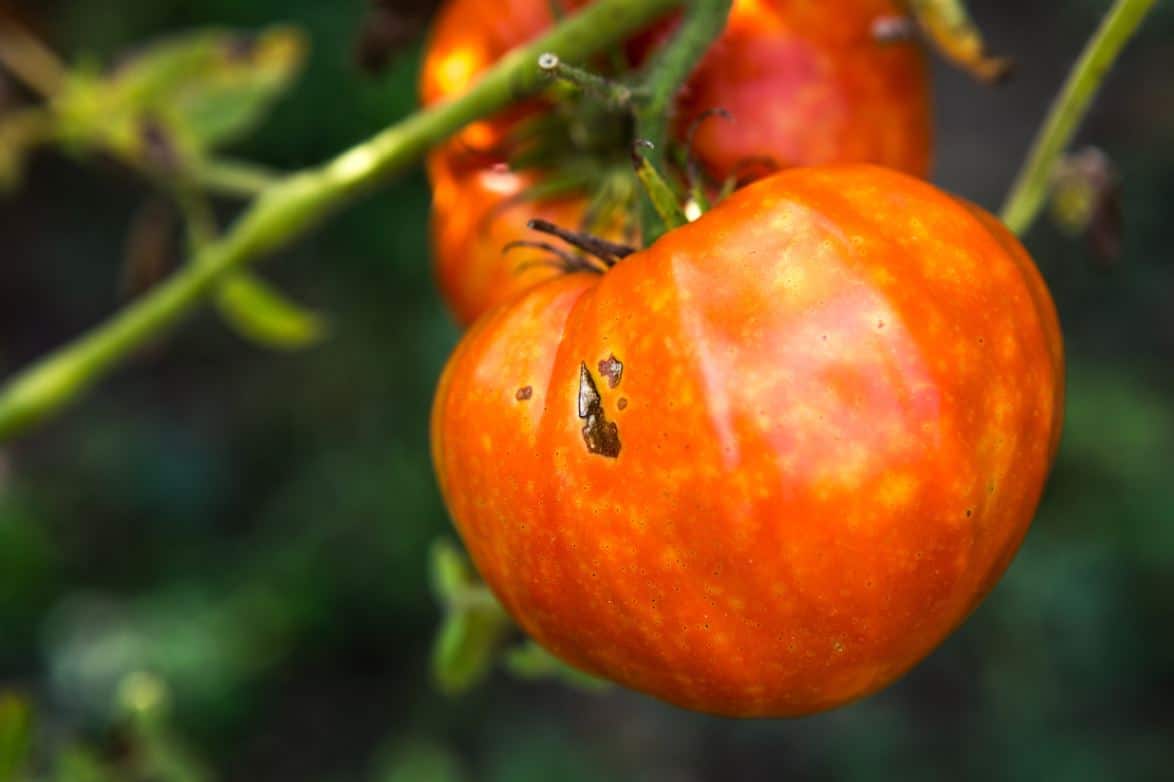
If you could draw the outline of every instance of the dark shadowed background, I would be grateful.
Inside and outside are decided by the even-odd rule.
[[[117,765],[128,752],[158,751],[173,765],[155,779],[558,782],[819,779],[1168,779],[1174,755],[1174,116],[1174,7],[1163,3],[1111,78],[1080,139],[1103,147],[1123,171],[1124,258],[1108,267],[1044,220],[1026,237],[1056,296],[1070,355],[1068,423],[1058,463],[1033,530],[1004,580],[963,629],[897,685],[859,704],[800,721],[737,722],[702,717],[616,690],[601,696],[498,676],[459,700],[439,696],[429,683],[428,652],[438,618],[427,580],[427,547],[450,529],[427,460],[427,414],[434,382],[457,335],[431,284],[426,237],[429,192],[416,169],[263,268],[262,273],[331,316],[332,339],[307,353],[273,354],[244,343],[206,313],[143,355],[82,404],[0,453],[0,688],[33,703],[38,716],[38,765],[64,780],[99,780],[93,761]],[[411,111],[427,0],[402,3],[400,48],[382,73],[370,76],[356,65],[356,40],[368,9],[364,0],[29,0],[11,3],[58,51],[105,60],[153,36],[209,24],[254,28],[280,21],[303,26],[314,46],[308,69],[258,134],[232,152],[286,170],[320,161]],[[37,157],[21,190],[0,200],[0,376],[94,325],[119,306],[126,231],[150,190],[113,164],[82,164],[48,152]],[[1016,79],[1001,89],[984,88],[937,63],[937,182],[992,208],[998,206],[1056,87],[1109,1],[975,0],[971,5],[993,49],[1019,61]],[[146,738],[127,727],[127,707],[166,694]]]

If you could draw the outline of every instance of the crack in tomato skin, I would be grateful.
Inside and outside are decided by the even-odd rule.
[[[599,277],[577,275],[540,284],[478,323],[462,341],[444,374],[433,415],[434,454],[444,498],[476,564],[518,623],[539,642],[571,664],[688,708],[735,716],[792,716],[827,709],[889,684],[937,645],[993,586],[1025,535],[1054,454],[1061,421],[1063,362],[1058,325],[1046,288],[1023,248],[993,217],[922,182],[876,167],[794,169],[752,186]],[[581,394],[587,358],[611,355],[641,370],[623,378],[623,394],[592,380],[586,407],[621,410],[620,398],[639,406],[623,414],[623,459],[601,459],[583,447]],[[521,383],[534,385],[534,404],[503,406]]]
[[[673,111],[676,139],[683,141],[697,116],[718,108],[729,110],[735,121],[701,123],[691,145],[699,166],[719,182],[732,175],[744,181],[781,167],[833,163],[873,162],[923,176],[929,172],[932,143],[930,89],[924,55],[916,43],[878,43],[873,36],[874,21],[902,13],[898,0],[839,0],[834,3],[797,3],[786,0],[734,0],[726,28],[681,91]],[[543,108],[531,100],[488,120],[475,122],[429,156],[427,168],[434,195],[431,229],[435,270],[445,301],[461,325],[469,325],[486,310],[558,271],[527,263],[541,258],[531,250],[504,258],[500,247],[531,236],[524,226],[529,216],[570,228],[578,227],[586,214],[590,192],[565,193],[562,197],[520,201],[523,192],[549,178],[547,174],[508,171],[505,144],[520,122]],[[466,91],[483,71],[514,47],[537,36],[552,24],[548,0],[448,0],[440,9],[426,49],[419,90],[423,105],[432,105]],[[671,30],[671,20],[631,40],[626,48],[632,62],[640,64]],[[622,219],[601,227],[603,238],[624,242]],[[572,0],[568,12],[584,6],[586,0]]]

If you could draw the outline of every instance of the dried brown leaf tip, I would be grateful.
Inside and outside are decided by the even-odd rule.
[[[1053,177],[1050,207],[1051,217],[1061,229],[1073,237],[1084,235],[1098,261],[1107,266],[1120,258],[1123,241],[1123,219],[1121,201],[1120,175],[1113,161],[1099,148],[1087,147],[1065,157],[1057,167]]]
[[[910,0],[910,7],[924,34],[941,55],[981,81],[990,84],[1000,83],[1010,75],[1014,64],[1009,58],[989,56],[981,32],[970,16],[964,0]]]

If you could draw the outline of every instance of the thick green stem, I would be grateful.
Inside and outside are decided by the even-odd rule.
[[[1070,143],[1106,74],[1125,45],[1139,28],[1146,15],[1156,5],[1156,0],[1116,0],[1070,73],[1064,86],[1053,102],[1049,115],[1034,142],[1031,151],[1010,192],[1002,210],[1002,219],[1016,234],[1022,234],[1031,224],[1045,203],[1056,163]]]
[[[523,96],[539,90],[549,79],[536,65],[540,54],[553,51],[566,61],[581,60],[619,42],[677,6],[683,0],[599,0],[533,42],[506,55],[464,95],[415,114],[317,169],[291,175],[266,190],[228,233],[199,252],[193,262],[101,326],[14,376],[0,392],[0,442],[52,415],[105,376],[132,352],[165,332],[204,301],[222,276],[286,245],[339,208],[417,160],[431,147],[472,121],[493,114]]]
[[[644,85],[648,95],[636,110],[636,134],[639,139],[650,143],[645,156],[649,164],[659,171],[664,171],[670,112],[678,92],[706,51],[724,29],[732,0],[695,0],[688,7],[672,40],[663,47],[647,67],[648,78]],[[665,227],[653,208],[645,208],[644,223],[644,244],[650,244]]]

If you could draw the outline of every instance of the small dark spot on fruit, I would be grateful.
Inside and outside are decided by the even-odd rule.
[[[973,516],[974,510],[973,508],[967,508],[965,511],[965,515],[967,518],[971,518]]]
[[[628,405],[628,401],[626,397],[620,397],[617,402],[617,406],[618,410],[624,410]]]
[[[623,369],[623,363],[612,354],[606,359],[599,361],[598,366],[600,374],[607,379],[608,387],[613,388],[617,387],[622,379]]]
[[[519,388],[516,393],[516,399],[519,401],[525,401],[532,398],[533,390],[531,386],[527,385]]]
[[[878,320],[876,324],[876,327],[879,331],[879,329],[883,329],[885,326],[885,322],[882,320]]]

